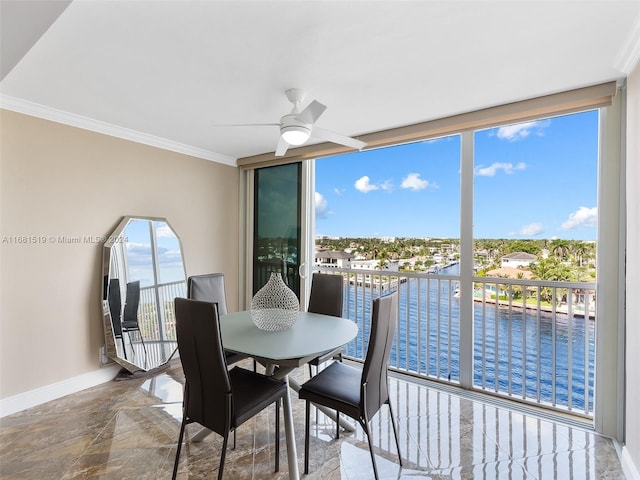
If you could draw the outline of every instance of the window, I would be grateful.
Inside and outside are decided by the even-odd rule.
[[[294,163],[255,170],[254,225],[253,278],[253,293],[255,294],[267,282],[271,272],[280,272],[285,282],[299,297],[300,293],[300,281],[299,274],[301,243],[300,233],[301,213],[301,163]]]

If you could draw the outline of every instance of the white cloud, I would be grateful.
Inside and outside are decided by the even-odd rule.
[[[425,189],[431,186],[429,180],[421,179],[419,173],[409,173],[403,180],[401,184],[401,188],[408,189],[416,191]]]
[[[359,191],[363,193],[367,193],[371,191],[377,190],[381,190],[387,192],[391,192],[394,190],[394,186],[392,180],[385,180],[384,182],[376,184],[371,182],[370,178],[367,176],[363,176],[357,180],[354,184],[355,188]]]
[[[378,186],[384,191],[389,192],[393,191],[393,184],[391,180],[387,180]]]
[[[496,136],[500,139],[511,141],[517,141],[526,138],[535,130],[536,135],[543,135],[542,129],[548,127],[550,122],[548,121],[534,121],[532,122],[526,122],[518,124],[505,126],[498,128]]]
[[[369,193],[367,192],[380,189],[379,185],[371,184],[369,176],[363,176],[356,181],[354,185],[356,189],[364,193]]]
[[[343,195],[341,194],[345,192],[345,190],[344,189],[340,189],[336,187],[336,188],[333,189],[333,192],[337,195]]]
[[[315,192],[314,199],[315,210],[315,214],[316,218],[327,218],[328,214],[328,202],[321,193]]]
[[[568,220],[562,223],[560,228],[563,230],[568,230],[584,226],[589,227],[595,227],[597,223],[597,207],[588,208],[588,207],[581,206],[577,211],[570,214]]]
[[[156,235],[157,237],[170,238],[175,238],[176,236],[172,229],[170,228],[168,224],[164,224],[156,229]]]
[[[522,226],[518,231],[517,234],[525,236],[536,236],[541,234],[544,232],[544,228],[542,224],[537,222]]]
[[[514,166],[512,163],[504,163],[496,162],[487,167],[481,166],[476,167],[475,172],[475,176],[495,176],[498,171],[502,170],[506,174],[513,174],[517,171],[526,170],[526,165],[524,162],[520,162]]]

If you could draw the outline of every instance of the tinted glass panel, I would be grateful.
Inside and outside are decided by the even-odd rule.
[[[300,235],[301,201],[301,164],[297,163],[258,169],[255,173],[254,237],[253,272],[253,291],[254,295],[267,281],[271,272],[281,272],[284,282],[299,296]]]

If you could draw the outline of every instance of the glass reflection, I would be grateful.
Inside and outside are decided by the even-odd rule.
[[[263,168],[255,170],[255,202],[253,268],[253,295],[266,284],[272,272],[281,272],[284,282],[300,297],[299,255],[301,244],[301,211],[302,173],[301,162],[283,165]]]
[[[186,297],[186,279],[180,241],[165,219],[125,217],[105,244],[103,260],[106,290],[103,297],[105,310],[105,334],[108,356],[131,372],[142,370],[150,370],[166,363],[173,355],[177,347],[175,335],[175,323],[173,301],[177,296]]]

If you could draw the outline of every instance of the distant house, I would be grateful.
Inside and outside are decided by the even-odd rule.
[[[350,268],[352,259],[354,258],[354,255],[343,251],[329,251],[321,250],[315,252],[315,260],[314,262],[315,266],[342,268]]]
[[[372,270],[380,270],[380,260],[373,260],[356,260],[351,263],[351,268],[355,269]],[[385,260],[386,267],[383,269],[395,272],[399,272],[399,260]]]
[[[523,270],[510,266],[502,267],[498,269],[491,270],[486,272],[489,277],[511,278],[515,279],[519,278],[528,279],[534,278],[532,272],[528,270]]]
[[[505,255],[501,259],[501,267],[511,267],[516,268],[523,267],[527,267],[533,262],[537,261],[537,257],[538,256],[523,252],[516,252]]]

